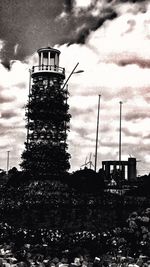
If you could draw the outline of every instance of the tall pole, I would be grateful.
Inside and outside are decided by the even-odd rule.
[[[28,150],[29,136],[29,110],[30,98],[31,84],[31,71],[29,68],[29,89],[28,102],[28,117],[27,130],[27,148]]]
[[[9,155],[10,151],[7,151],[7,173],[8,175],[9,167]]]
[[[122,118],[122,103],[123,105],[122,101],[119,102],[120,106],[120,118],[119,122],[120,120],[119,127],[119,170],[121,170],[121,127],[122,125],[121,124],[122,120],[121,122]]]
[[[99,120],[100,106],[100,101],[101,95],[99,95],[98,100],[98,106],[97,121],[97,125],[96,136],[96,140],[95,155],[95,173],[97,169],[97,154],[98,144],[98,140],[99,126]]]

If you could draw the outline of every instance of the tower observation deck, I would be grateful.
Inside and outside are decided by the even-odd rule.
[[[60,51],[56,49],[48,47],[46,48],[42,48],[37,51],[37,52],[39,56],[39,65],[35,66],[32,67],[32,77],[36,77],[40,75],[46,75],[55,76],[57,75],[62,77],[63,80],[65,77],[65,69],[61,67],[59,67],[59,59]]]
[[[66,141],[67,135],[67,131],[69,128],[70,114],[68,113],[69,107],[67,103],[67,99],[68,97],[66,88],[63,87],[65,76],[65,69],[59,66],[59,61],[60,51],[50,47],[42,48],[37,51],[39,63],[37,66],[33,66],[31,72],[31,83],[29,95],[29,100],[26,106],[27,130],[27,141],[25,144],[25,150],[22,155],[22,160],[21,167],[35,176],[39,176],[43,178],[46,178],[66,172],[70,168],[69,159],[70,155],[66,151],[68,147]]]

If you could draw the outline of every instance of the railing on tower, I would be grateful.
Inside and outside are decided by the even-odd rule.
[[[65,68],[59,67],[55,65],[47,65],[41,64],[43,65],[33,66],[32,69],[32,73],[41,72],[47,71],[54,72],[65,75]]]

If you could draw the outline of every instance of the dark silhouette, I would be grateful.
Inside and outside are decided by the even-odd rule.
[[[91,169],[89,169],[85,167],[83,170],[78,170],[71,175],[68,179],[68,182],[70,186],[76,189],[80,192],[102,192],[104,189],[104,174],[102,170],[98,173]]]
[[[27,105],[27,110],[26,114],[27,120],[27,141],[25,144],[26,148],[22,155],[23,160],[21,164],[22,169],[31,174],[33,178],[49,179],[53,176],[58,176],[65,173],[70,167],[69,160],[70,156],[66,151],[68,146],[66,142],[67,136],[67,131],[69,128],[70,115],[68,112],[69,107],[67,101],[68,94],[65,88],[63,88],[62,84],[65,77],[64,69],[60,68],[58,62],[60,51],[49,47],[38,50],[39,58],[39,66],[35,66],[32,70],[31,78],[32,80],[32,87],[30,90],[29,101]],[[57,68],[53,67],[57,64]]]

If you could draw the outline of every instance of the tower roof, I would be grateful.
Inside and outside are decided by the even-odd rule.
[[[48,47],[41,48],[37,50],[37,53],[46,52],[50,51],[56,53],[60,54],[61,52],[59,50],[48,46]]]

